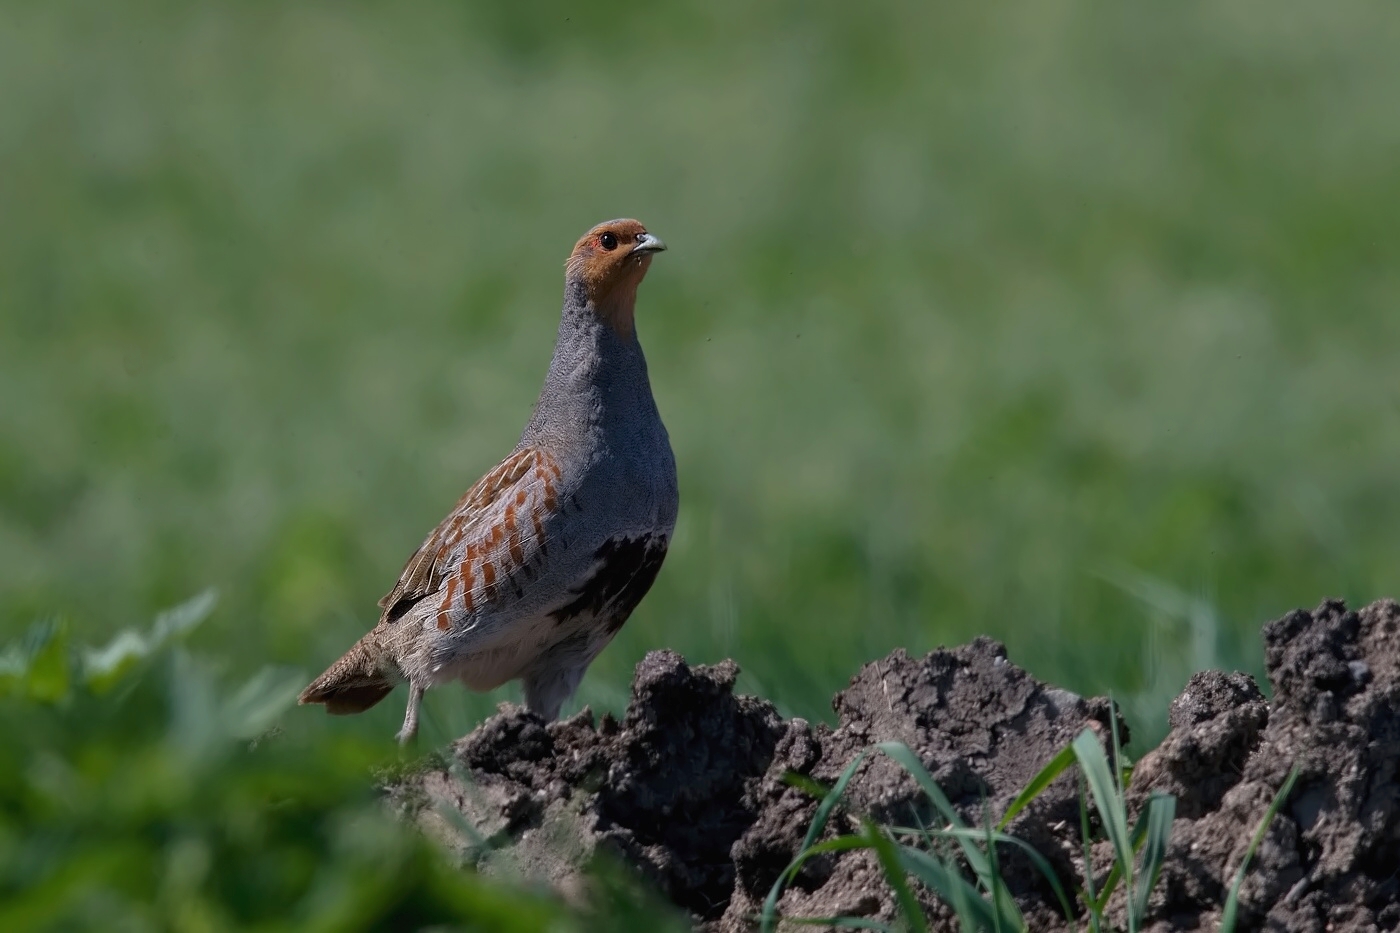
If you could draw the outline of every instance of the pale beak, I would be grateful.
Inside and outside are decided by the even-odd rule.
[[[633,255],[648,254],[663,251],[667,248],[663,241],[649,233],[643,233],[638,237],[636,245],[631,249],[630,254]]]

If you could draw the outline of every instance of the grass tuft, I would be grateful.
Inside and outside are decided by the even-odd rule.
[[[817,842],[864,758],[863,752],[843,771],[836,785],[822,793],[817,812],[801,849],[771,888],[759,919],[763,933],[775,930],[782,891],[807,860],[819,854],[864,849],[874,851],[894,897],[904,928],[921,931],[927,927],[911,878],[953,910],[966,933],[1017,933],[1027,926],[1000,872],[998,846],[1012,846],[1025,853],[1055,893],[1064,914],[1066,929],[1077,930],[1076,914],[1062,884],[1043,854],[1004,830],[1040,793],[1077,763],[1085,874],[1079,893],[1087,931],[1107,930],[1105,915],[1110,900],[1121,885],[1125,892],[1128,933],[1140,929],[1169,847],[1176,800],[1170,795],[1152,794],[1132,830],[1128,830],[1125,770],[1112,767],[1096,734],[1088,728],[1038,772],[994,824],[984,808],[984,826],[970,827],[910,748],[896,741],[874,746],[910,773],[942,820],[940,827],[881,826],[865,818],[860,832]],[[1091,801],[1114,853],[1113,865],[1101,886],[1095,885],[1089,812]],[[793,922],[856,926],[870,922],[854,918],[790,918]],[[1122,761],[1115,725],[1113,732],[1114,761]]]

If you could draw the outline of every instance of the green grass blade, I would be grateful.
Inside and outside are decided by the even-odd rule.
[[[1110,729],[1112,754],[1111,763],[1111,771],[1115,793],[1111,805],[1115,811],[1121,814],[1121,824],[1124,829],[1127,825],[1127,812],[1125,795],[1126,775],[1120,738],[1117,705],[1110,693],[1109,700]],[[1139,927],[1137,914],[1133,910],[1133,905],[1130,896],[1133,889],[1136,864],[1136,847],[1129,836],[1129,847],[1132,854],[1127,862],[1122,863],[1122,870],[1127,879],[1128,890],[1127,915],[1128,933],[1137,933]]]
[[[1077,736],[1072,744],[1110,842],[1113,846],[1116,858],[1127,873],[1133,863],[1133,853],[1127,825],[1125,808],[1118,790],[1118,784],[1113,775],[1105,755],[1093,731],[1086,729]]]
[[[1068,919],[1073,917],[1073,907],[1048,862],[1037,852],[1023,841],[1002,833],[971,829],[966,825],[936,782],[911,749],[898,741],[877,744],[879,749],[905,768],[914,778],[952,829],[925,831],[935,836],[951,837],[957,840],[972,870],[996,904],[1003,908],[1000,913],[1014,916],[1014,924],[1020,926],[1023,922],[996,868],[992,842],[1006,842],[1016,845],[1028,853],[1038,869],[1049,881]],[[1055,756],[1017,797],[997,827],[1001,828],[1076,759],[1071,745]],[[996,930],[996,914],[987,918]],[[953,888],[945,899],[953,904]],[[979,840],[987,844],[986,850],[976,845]]]
[[[989,812],[984,801],[983,812],[985,823],[980,841],[990,864],[990,873],[987,881],[993,910],[994,930],[998,933],[1009,931],[1019,931],[1024,929],[1024,919],[1002,876]]]
[[[908,746],[901,742],[885,742],[875,746],[898,763],[912,776],[945,820],[957,829],[968,829],[967,825],[954,808],[935,780]],[[994,889],[995,876],[986,854],[976,843],[976,836],[957,834],[956,838],[971,869],[989,893]]]
[[[1146,913],[1150,894],[1157,881],[1163,863],[1167,854],[1176,803],[1175,798],[1167,794],[1153,794],[1149,799],[1146,810],[1146,829],[1141,868],[1136,879],[1136,888],[1130,908],[1135,912],[1139,923]]]
[[[910,773],[947,822],[957,827],[963,828],[967,826],[931,775],[908,746],[901,742],[880,742],[876,747],[898,763]]]
[[[1006,836],[1003,841],[1014,845],[1021,849],[1030,859],[1032,863],[1047,881],[1059,902],[1068,924],[1072,929],[1074,922],[1074,915],[1071,902],[1049,863],[1044,856],[1028,843],[1016,837]]]
[[[894,893],[897,905],[912,933],[927,933],[927,921],[919,904],[908,883],[903,855],[916,850],[898,846],[877,826],[867,821],[864,827],[864,837],[877,856],[887,881]],[[983,903],[979,897],[976,901]]]
[[[952,907],[965,928],[988,930],[994,929],[995,921],[991,906],[984,900],[977,890],[963,877],[956,867],[927,852],[903,845],[899,850],[899,857],[906,871],[918,879],[941,899]]]
[[[993,831],[990,839],[999,844],[1012,845],[1020,849],[1031,861],[1033,865],[1047,881],[1057,898],[1068,923],[1072,926],[1074,921],[1074,913],[1071,901],[1047,859],[1026,841],[1009,834]],[[962,835],[978,834],[978,838],[982,838],[979,831],[971,829],[953,829],[947,830],[933,831],[931,835],[951,837]],[[913,832],[913,830],[895,829],[894,832]]]
[[[1075,754],[1072,746],[1067,746],[1054,756],[1027,785],[1012,802],[998,824],[997,829],[1005,829],[1024,808],[1038,796],[1075,761]]]
[[[807,776],[792,771],[788,771],[783,774],[781,779],[783,783],[802,791],[817,800],[823,799],[830,791],[829,787]]]
[[[1096,913],[1101,914],[1107,909],[1107,905],[1114,891],[1122,878],[1121,864],[1115,862],[1111,867],[1110,871],[1097,895],[1092,906]]]
[[[864,835],[845,835],[802,849],[775,881],[765,901],[760,914],[760,928],[763,933],[770,933],[777,918],[777,905],[783,890],[807,860],[819,854],[870,847]]]
[[[1125,793],[1128,774],[1124,764],[1125,758],[1122,751],[1119,728],[1118,707],[1110,692],[1109,699],[1110,730],[1112,755],[1111,760],[1111,773],[1113,777],[1115,793],[1112,804],[1116,811],[1122,814],[1122,825],[1126,829],[1127,821],[1127,811]],[[1130,898],[1134,885],[1137,848],[1130,836],[1128,841],[1133,856],[1123,866],[1123,872],[1128,880],[1127,905],[1128,933],[1137,933],[1139,927],[1138,916],[1133,909],[1133,904]]]
[[[1291,769],[1285,781],[1273,799],[1271,804],[1252,838],[1233,881],[1223,910],[1219,930],[1223,933],[1233,933],[1237,920],[1239,893],[1250,862],[1256,850],[1261,843],[1269,827],[1289,795],[1299,775],[1299,767],[1295,764]]]
[[[1078,774],[1078,791],[1085,883],[1081,896],[1089,915],[1089,933],[1100,933],[1102,921],[1102,908],[1097,904],[1093,876],[1092,843],[1088,817],[1087,787],[1082,767]]]
[[[1097,910],[1101,912],[1106,909],[1107,905],[1123,876],[1123,865],[1116,860],[1110,870],[1096,899],[1095,906]],[[1147,836],[1149,812],[1145,807],[1142,813],[1133,828],[1130,837],[1131,845],[1135,858],[1139,852]]]
[[[802,849],[810,848],[824,830],[831,814],[843,796],[846,789],[864,758],[866,753],[862,751],[844,769],[831,789],[821,801],[805,836]]]
[[[1074,913],[1071,901],[1049,863],[1042,854],[1027,842],[1007,833],[993,830],[990,837],[995,843],[1015,846],[1025,853],[1053,890],[1059,902],[1068,923],[1073,924]],[[933,838],[955,838],[963,836],[979,840],[987,838],[984,831],[970,828],[935,830],[919,830],[907,827],[888,827],[890,831],[898,835],[906,834],[915,835],[922,833]]]
[[[869,847],[863,835],[845,835],[816,844],[803,852],[798,867],[810,858],[821,854]]]
[[[760,922],[763,933],[771,931],[776,920],[777,904],[783,889],[808,858],[817,853],[813,850],[815,841],[823,832],[831,814],[839,802],[865,755],[863,750],[843,770],[836,782],[821,800],[797,856],[775,881],[763,905]],[[827,848],[819,851],[832,851]]]

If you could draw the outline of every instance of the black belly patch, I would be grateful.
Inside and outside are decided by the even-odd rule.
[[[604,624],[608,633],[613,634],[622,626],[652,586],[666,555],[668,543],[666,536],[646,535],[630,539],[616,538],[603,543],[594,556],[600,564],[591,576],[579,587],[571,591],[572,600],[549,615],[558,623],[562,624],[584,615],[592,616]]]

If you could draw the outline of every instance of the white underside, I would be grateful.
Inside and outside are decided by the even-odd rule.
[[[594,626],[592,619],[574,619],[563,625],[547,614],[519,618],[502,627],[504,631],[490,642],[432,667],[430,673],[433,685],[459,680],[472,691],[486,692],[523,676],[531,665],[552,648],[584,629],[597,627],[597,636],[577,658],[584,665],[593,658],[608,640],[600,626]]]

